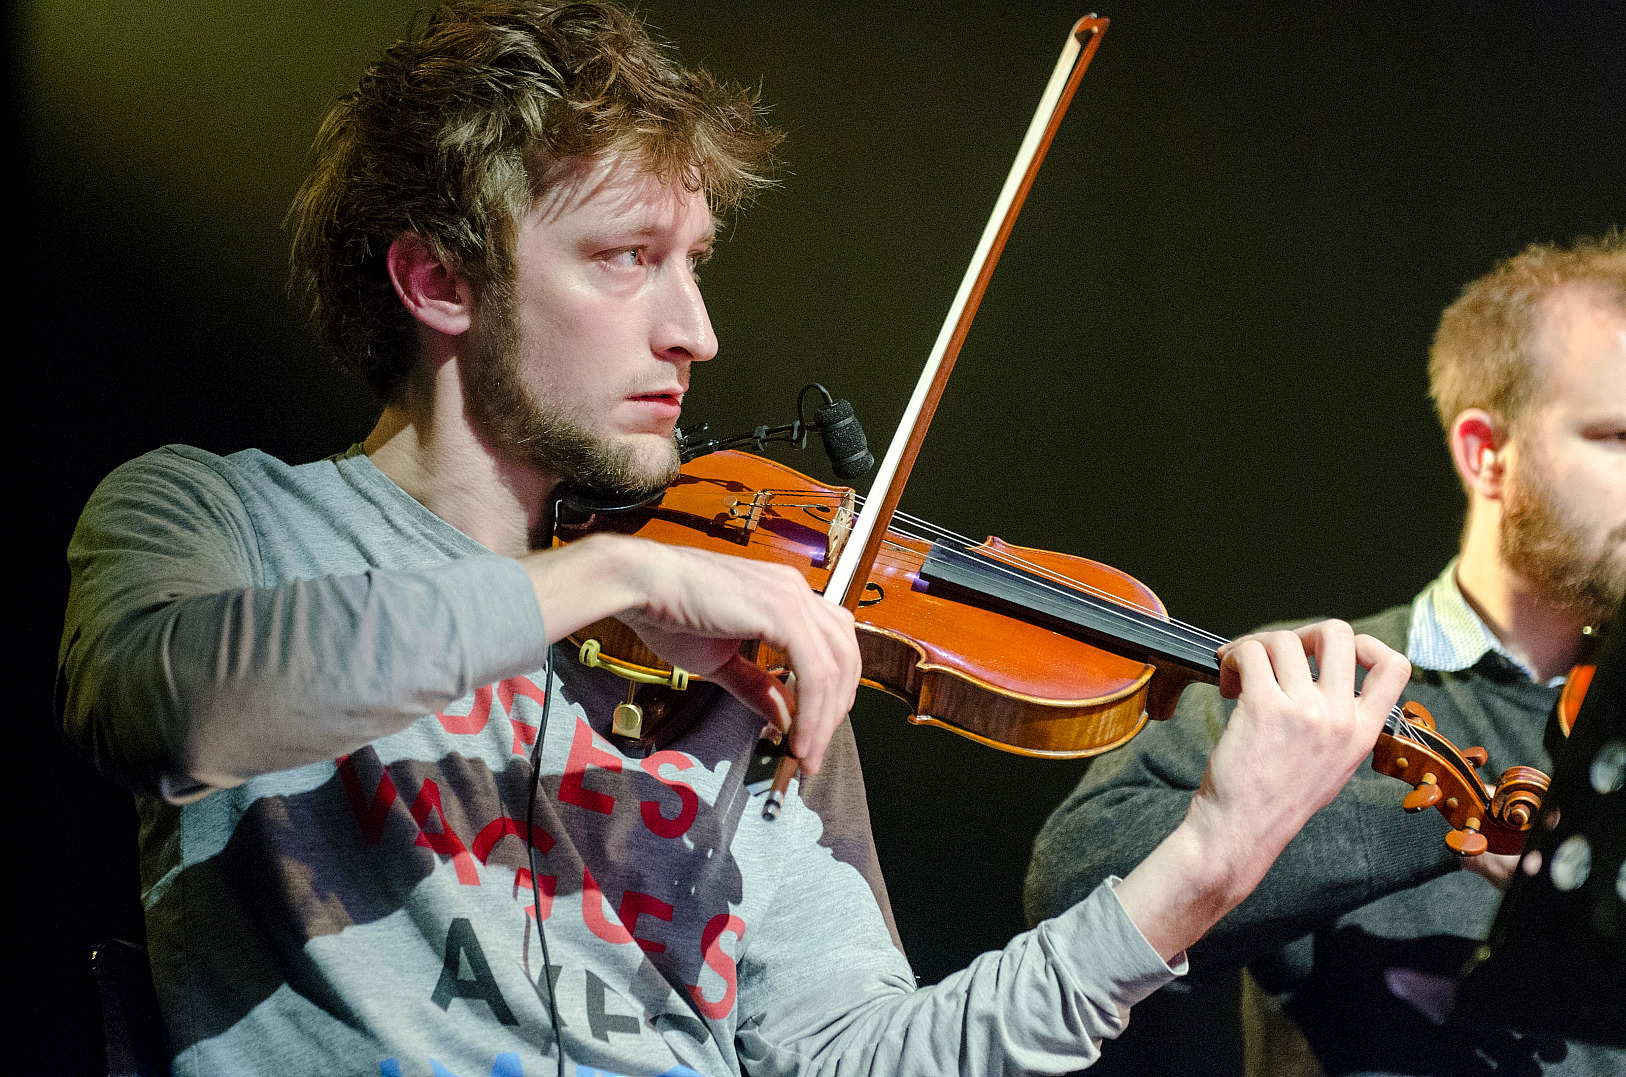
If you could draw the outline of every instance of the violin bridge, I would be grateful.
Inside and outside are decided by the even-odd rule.
[[[850,535],[855,518],[856,492],[848,488],[843,495],[831,518],[827,532],[825,566],[833,566],[839,557]]]

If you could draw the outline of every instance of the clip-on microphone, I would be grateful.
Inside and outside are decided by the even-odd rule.
[[[834,398],[822,384],[810,383],[802,388],[797,399],[798,417],[794,422],[777,427],[759,426],[750,432],[723,439],[707,438],[708,424],[703,424],[692,432],[676,431],[681,460],[685,462],[716,451],[749,445],[759,453],[768,442],[788,443],[805,449],[809,432],[817,431],[836,476],[847,481],[859,478],[874,467],[875,460],[868,448],[867,439],[849,400]],[[806,397],[811,390],[823,396],[825,403],[818,408],[811,423],[804,418]]]

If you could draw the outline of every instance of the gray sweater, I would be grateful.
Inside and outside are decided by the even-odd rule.
[[[1626,1072],[1626,1053],[1586,1045],[1544,1042],[1507,1033],[1472,1036],[1433,1024],[1389,987],[1412,971],[1453,978],[1490,926],[1500,895],[1483,880],[1464,870],[1442,841],[1449,824],[1435,811],[1409,815],[1400,810],[1406,784],[1362,766],[1334,801],[1311,818],[1252,894],[1190,951],[1194,969],[1209,974],[1246,964],[1266,991],[1285,994],[1285,1006],[1329,1074],[1471,1074],[1496,1072],[1616,1075]],[[1173,719],[1151,724],[1127,746],[1101,757],[1045,825],[1035,843],[1026,889],[1027,914],[1034,921],[1070,904],[1105,877],[1137,862],[1180,822],[1232,707],[1207,685],[1187,690]],[[1451,674],[1417,668],[1403,697],[1426,705],[1445,735],[1460,747],[1484,746],[1490,758],[1480,772],[1492,780],[1510,765],[1524,764],[1550,771],[1547,724],[1558,690],[1539,686],[1493,653],[1472,668]],[[1402,605],[1357,623],[1355,627],[1403,651],[1412,607]]]
[[[626,683],[558,648],[544,732],[545,634],[528,579],[516,561],[493,555],[409,498],[359,453],[293,468],[255,451],[224,458],[173,446],[120,467],[92,496],[68,551],[73,581],[62,646],[67,730],[105,770],[137,790],[149,948],[177,1074],[514,1077],[555,1072],[547,984],[556,992],[564,1052],[580,1074],[1045,1073],[1087,1066],[1135,1003],[1175,975],[1131,924],[1109,885],[935,987],[919,990],[891,934],[851,728],[840,729],[820,776],[792,794],[779,821],[766,823],[742,780],[761,722],[711,686],[699,686],[705,715],[648,758],[625,756],[606,735]],[[258,777],[220,790],[186,777],[199,741]],[[531,747],[542,735],[536,828],[526,831]],[[549,962],[541,954],[526,844],[534,848]]]

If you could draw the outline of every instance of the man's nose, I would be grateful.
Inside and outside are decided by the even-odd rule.
[[[686,264],[675,269],[663,283],[654,324],[652,346],[656,354],[673,361],[703,361],[711,359],[717,352],[719,345],[695,276]]]

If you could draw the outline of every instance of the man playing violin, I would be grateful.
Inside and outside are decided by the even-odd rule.
[[[575,1074],[1060,1072],[1089,1064],[1137,1001],[1184,970],[1182,951],[1258,882],[1277,852],[1362,760],[1407,676],[1403,657],[1338,622],[1250,637],[1225,650],[1222,684],[1237,711],[1183,820],[1140,863],[948,981],[918,991],[892,929],[846,715],[861,671],[851,616],[808,589],[793,570],[605,534],[552,549],[552,500],[563,483],[659,490],[677,467],[672,435],[691,367],[719,349],[694,273],[715,242],[714,215],[760,184],[775,140],[750,94],[678,66],[632,17],[610,5],[512,2],[441,7],[373,66],[328,116],[293,211],[294,261],[327,344],[380,394],[384,411],[366,441],[325,460],[293,466],[251,450],[223,458],[180,445],[152,452],[116,470],[91,497],[68,552],[74,577],[61,648],[64,726],[104,769],[137,790],[149,949],[176,1074],[477,1074]],[[620,617],[660,655],[702,676],[683,721],[645,752],[610,733],[626,683],[552,643],[603,617]],[[764,726],[785,731],[805,773],[774,822],[745,778]],[[794,691],[740,656],[744,640],[764,640],[790,657]]]
[[[1355,624],[1407,653],[1414,670],[1403,697],[1422,702],[1454,744],[1488,749],[1487,776],[1519,763],[1551,772],[1555,700],[1589,628],[1613,618],[1626,591],[1626,239],[1618,232],[1602,240],[1531,247],[1468,286],[1442,317],[1430,357],[1431,390],[1468,503],[1459,556],[1413,602]],[[1264,883],[1193,949],[1198,962],[1213,970],[1245,963],[1250,1073],[1450,1074],[1501,1071],[1602,1075],[1626,1072],[1626,1053],[1597,1046],[1442,1029],[1443,994],[1491,923],[1503,886],[1517,859],[1491,854],[1460,859],[1446,848],[1438,815],[1405,816],[1399,808],[1407,786],[1363,768],[1330,805],[1315,815],[1277,861]],[[1200,686],[1184,694],[1175,717],[1097,762],[1037,838],[1027,884],[1028,915],[1037,919],[1064,908],[1103,876],[1133,864],[1178,824],[1225,723],[1230,704]],[[1304,1038],[1274,1019],[1284,1011]]]

